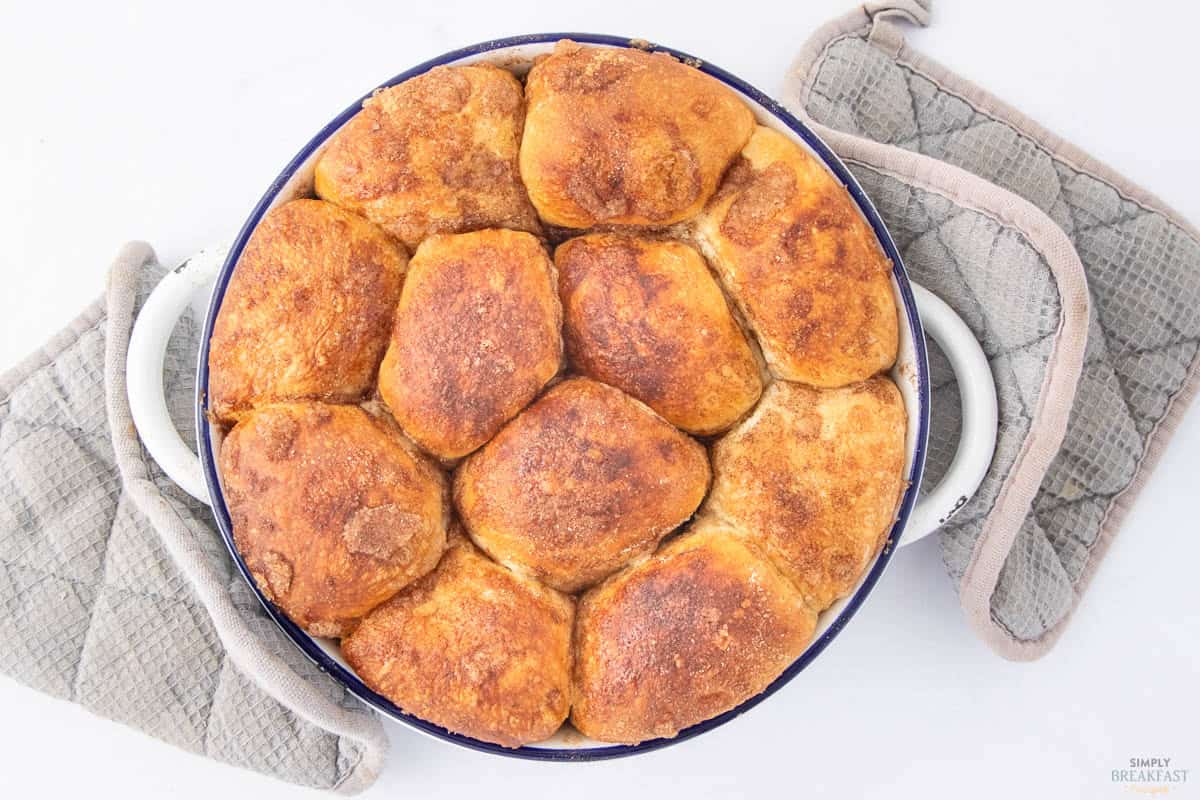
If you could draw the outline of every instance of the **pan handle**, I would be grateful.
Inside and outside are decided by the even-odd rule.
[[[910,516],[901,539],[901,544],[909,544],[928,535],[949,521],[975,493],[987,474],[994,454],[998,432],[998,406],[995,382],[986,356],[971,330],[951,307],[927,289],[913,283],[912,288],[925,333],[933,337],[946,355],[955,374],[961,398],[962,416],[961,437],[954,457],[942,480],[918,500]]]
[[[133,326],[127,358],[127,392],[135,426],[150,455],[176,484],[199,501],[210,504],[210,497],[198,457],[176,430],[166,407],[163,366],[168,341],[188,305],[209,296],[212,283],[226,258],[224,247],[202,251],[165,276],[147,298]],[[990,466],[995,447],[998,417],[995,384],[985,355],[969,328],[948,305],[923,287],[912,286],[925,331],[939,343],[953,367],[962,397],[963,420],[962,435],[955,457],[941,482],[918,501],[908,521],[902,543],[907,544],[926,536],[948,521],[976,491]]]
[[[212,284],[226,257],[226,250],[222,247],[202,251],[165,275],[152,291],[141,309],[133,326],[126,360],[128,400],[135,427],[146,449],[171,480],[188,494],[207,505],[211,502],[199,458],[178,432],[167,409],[163,379],[163,368],[168,342],[185,310],[194,302],[209,297]]]

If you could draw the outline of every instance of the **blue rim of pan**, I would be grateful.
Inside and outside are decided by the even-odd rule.
[[[571,749],[560,749],[529,746],[512,749],[454,733],[401,710],[385,697],[371,690],[353,673],[330,656],[261,593],[234,545],[231,519],[220,488],[207,413],[208,360],[211,335],[231,274],[252,232],[290,178],[321,145],[361,108],[365,95],[331,121],[296,154],[259,200],[233,243],[215,284],[202,335],[197,368],[197,443],[217,525],[236,566],[272,620],[307,657],[357,697],[389,717],[435,737],[477,751],[532,760],[559,761],[590,761],[617,758],[657,750],[695,737],[720,726],[755,707],[787,684],[823,651],[853,617],[891,560],[915,502],[924,466],[929,418],[929,378],[925,342],[910,285],[899,253],[880,216],[848,169],[816,134],[767,95],[724,70],[672,48],[624,37],[583,33],[538,33],[486,41],[443,54],[420,64],[378,86],[392,86],[442,65],[505,48],[569,39],[588,44],[627,47],[666,53],[695,67],[753,100],[797,134],[842,181],[872,227],[893,267],[914,345],[918,404],[916,446],[907,488],[888,540],[863,581],[830,626],[763,691],[729,711],[685,729],[672,738],[660,738],[633,745],[608,745]]]

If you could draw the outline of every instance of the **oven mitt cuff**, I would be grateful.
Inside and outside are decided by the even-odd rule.
[[[806,43],[784,81],[783,104],[811,123],[860,179],[894,235],[910,274],[953,306],[978,336],[991,362],[1000,400],[1000,434],[994,463],[980,491],[940,532],[943,557],[971,627],[998,653],[1010,659],[1037,659],[1055,643],[1196,390],[1200,335],[1200,234],[1164,203],[985,92],[909,48],[896,22],[929,24],[929,1],[887,0],[868,4],[822,28]],[[959,418],[954,378],[936,353],[931,353],[934,386],[928,481],[934,484],[957,446]]]
[[[352,794],[371,785],[382,767],[388,742],[378,717],[303,657],[278,631],[235,570],[206,509],[174,486],[142,449],[134,429],[125,392],[125,358],[135,312],[164,272],[147,244],[127,244],[110,270],[107,293],[43,348],[0,378],[0,637],[0,671],[32,687],[196,753],[302,785]],[[172,417],[185,438],[194,428],[194,370],[199,328],[186,317],[169,344],[163,375]]]

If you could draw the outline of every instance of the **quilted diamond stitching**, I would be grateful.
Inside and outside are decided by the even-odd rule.
[[[1145,438],[1153,431],[1180,387],[1200,341],[1200,295],[1193,266],[1200,262],[1200,245],[1169,220],[1125,197],[1113,187],[1056,158],[1007,123],[974,109],[970,119],[935,130],[928,123],[964,115],[961,106],[953,114],[935,113],[934,103],[966,103],[908,66],[898,64],[863,39],[851,36],[829,45],[813,76],[808,111],[818,122],[947,160],[988,177],[1034,201],[1073,236],[1095,291],[1093,312],[1104,326],[1091,326],[1087,367],[1095,380],[1121,400],[1125,423],[1115,424],[1112,430],[1133,430],[1140,443],[1133,453],[1129,434],[1082,430],[1073,415],[1076,437],[1069,432],[1064,452],[1050,470],[1030,523],[1022,529],[1012,557],[1026,559],[1003,573],[993,601],[993,620],[1018,638],[1035,638],[1056,624],[1073,604],[1073,585],[1065,598],[1046,596],[1066,574],[1072,583],[1083,574],[1103,513],[1067,513],[1084,505],[1084,497],[1047,498],[1047,487],[1063,491],[1083,479],[1078,488],[1106,507],[1120,491],[1091,485],[1106,469],[1130,482],[1133,472],[1120,453],[1128,453],[1134,469],[1141,457]],[[942,537],[948,567],[964,563],[965,544],[952,535]],[[1040,562],[1045,553],[1022,539],[1039,536],[1059,559],[1055,566]],[[1032,194],[1034,164],[1050,193]],[[1151,270],[1129,271],[1129,263],[1156,264],[1155,281],[1146,277]],[[1160,226],[1157,233],[1142,229],[1151,223]],[[1093,528],[1078,535],[1070,526]],[[1140,322],[1122,330],[1130,317]],[[895,90],[903,85],[907,98]]]
[[[1000,256],[1000,241],[1010,236],[1023,241],[1021,235],[982,215],[957,206],[940,224],[928,230],[919,230],[922,217],[911,213],[914,202],[926,207],[945,203],[945,198],[904,184],[853,159],[847,163],[874,200],[893,233],[910,243],[901,251],[914,279],[942,294],[972,304],[968,309],[959,304],[959,310],[976,335],[990,342],[986,351],[993,370],[1005,372],[1010,380],[998,380],[1000,387],[1014,385],[1012,358],[1031,352],[1040,352],[1043,358],[1048,354],[1061,311],[1047,264],[1035,254],[1035,273],[1042,300],[1031,304],[1037,308],[1021,318],[1022,335],[997,336],[994,327],[1002,321],[972,294],[961,294],[969,282],[960,265],[976,251],[985,251],[986,263],[1007,264]],[[1019,444],[1032,421],[1028,403],[1036,402],[1040,381],[1023,392],[1000,392],[1000,411],[1007,424],[997,448],[997,461],[1010,464],[1017,456]],[[994,503],[1000,487],[999,478],[993,474],[956,517],[946,536],[961,538],[968,553],[967,539],[973,539]],[[936,421],[930,436],[930,454],[932,462],[928,486],[934,484],[957,447],[957,420],[948,428]],[[951,373],[935,392],[934,406],[956,409],[958,388]],[[947,235],[947,230],[969,227],[973,235],[964,238]],[[936,241],[940,257],[933,257],[923,243]],[[1003,337],[1014,341],[1008,347],[998,344]],[[923,248],[924,257],[915,257],[917,248]],[[988,239],[981,239],[980,232],[988,232]]]
[[[221,691],[226,670],[224,652],[208,618],[147,521],[136,512],[120,490],[104,410],[103,363],[105,322],[101,318],[47,365],[31,373],[0,402],[0,639],[0,670],[39,690],[79,703],[102,715],[126,722],[179,746],[308,785],[328,788],[337,785],[360,761],[362,749],[301,720],[249,682],[236,696]],[[166,363],[168,384],[175,387],[171,411],[180,423],[189,422],[195,326],[173,339]],[[232,576],[228,557],[197,502],[183,499],[173,487],[163,491],[196,533],[198,543]],[[306,679],[324,686],[350,711],[368,713],[290,647],[280,654]],[[256,603],[242,607],[245,614],[273,628]],[[167,478],[150,462],[152,478],[166,488]],[[218,717],[221,724],[221,747],[211,733]],[[145,290],[152,286],[161,273],[146,275]]]

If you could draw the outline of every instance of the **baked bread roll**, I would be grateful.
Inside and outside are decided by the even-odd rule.
[[[557,247],[555,258],[564,313],[564,338],[571,365],[578,371],[619,388],[646,403],[669,422],[699,436],[727,429],[753,406],[762,391],[759,367],[719,288],[700,253],[681,242],[615,234],[593,234],[573,239]]]
[[[455,535],[448,552],[433,572],[370,614],[342,645],[343,655],[366,684],[406,711],[455,732],[512,748],[549,738],[568,717],[571,664],[570,643],[574,612],[573,600],[529,579],[524,579],[485,558],[462,535]]]
[[[526,80],[527,115],[520,153],[520,173],[542,221],[558,226],[584,228],[601,224],[666,225],[694,216],[713,193],[722,173],[750,136],[755,125],[752,113],[735,95],[713,79],[663,53],[650,53],[634,49],[585,46],[562,40],[551,55],[536,62]]]
[[[213,331],[209,356],[209,408],[218,421],[230,422],[257,405],[286,400],[311,399],[345,402],[360,400],[371,388],[388,339],[407,261],[405,251],[374,225],[333,205],[315,200],[294,200],[267,213],[249,239],[229,283]]]
[[[380,91],[364,102],[363,109],[334,136],[315,167],[315,185],[318,196],[363,215],[403,241],[411,251],[429,234],[503,227],[540,233],[540,225],[518,177],[517,160],[524,118],[522,87],[511,73],[488,64],[437,68],[395,86]]]
[[[315,636],[337,637],[347,634],[364,614],[434,567],[444,551],[449,512],[446,482],[440,470],[412,448],[391,423],[375,418],[357,406],[333,406],[310,402],[263,407],[245,416],[224,439],[219,457],[223,490],[232,521],[236,546],[262,592],[300,626]]]
[[[892,366],[897,355],[898,329],[896,306],[890,282],[891,264],[883,254],[874,233],[858,211],[845,188],[807,151],[773,130],[760,126],[727,174],[716,196],[697,220],[697,236],[756,336],[769,365],[777,377],[823,387],[837,387],[860,381]]]
[[[887,377],[875,377],[865,382],[830,391],[777,381],[768,388],[754,413],[715,444],[712,452],[714,480],[705,510],[721,518],[757,544],[800,589],[810,606],[820,612],[851,590],[878,551],[894,522],[904,486],[906,411],[899,391]]]
[[[647,561],[617,574],[581,597],[575,631],[572,723],[582,734],[604,741],[630,743],[676,735],[679,731],[731,709],[760,692],[803,652],[815,631],[816,615],[793,585],[750,546],[720,522],[703,518]]]
[[[688,519],[703,498],[708,485],[709,469],[704,447],[659,418],[649,408],[615,388],[582,377],[561,382],[507,425],[495,438],[461,464],[454,477],[454,498],[463,523],[477,544],[499,562],[570,594],[598,581],[636,557],[651,552],[662,538]]]
[[[814,635],[818,614],[857,585],[892,526],[904,485],[906,414],[898,389],[881,374],[895,361],[899,338],[890,264],[846,189],[804,147],[758,123],[736,90],[663,53],[562,42],[534,62],[522,89],[520,64],[440,67],[371,96],[315,159],[315,200],[296,200],[267,213],[247,244],[226,294],[211,342],[209,404],[213,419],[229,430],[217,458],[236,548],[262,593],[310,635],[339,638],[342,655],[363,682],[410,714],[472,738],[514,748],[550,738],[569,717],[584,736],[623,744],[676,735],[758,696],[802,655]]]
[[[524,407],[558,371],[562,360],[561,313],[553,265],[537,239],[526,233],[503,230],[486,230],[472,233],[429,237],[418,249],[411,262],[396,314],[391,339],[379,375],[379,392],[406,433],[424,449],[444,460],[456,459],[478,448]]]

